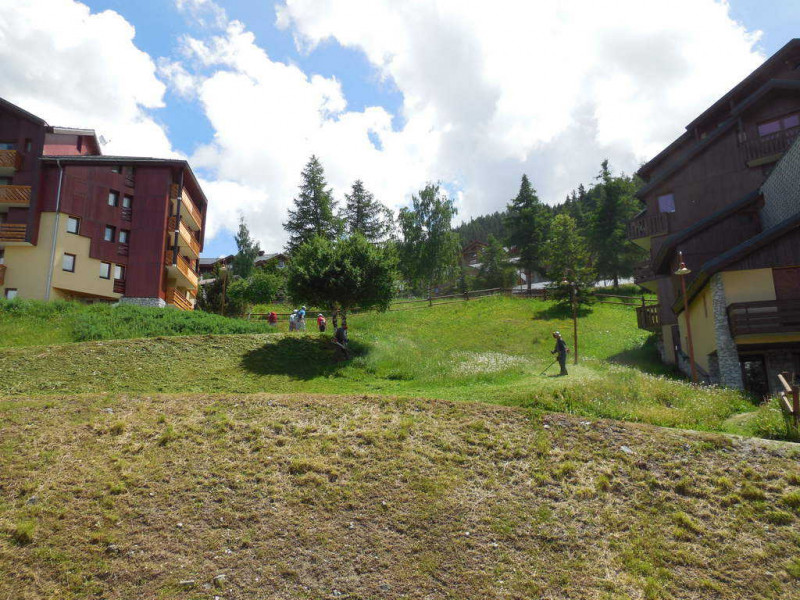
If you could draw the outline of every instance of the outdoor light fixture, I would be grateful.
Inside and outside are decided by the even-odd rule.
[[[684,302],[684,317],[686,325],[687,334],[689,349],[690,363],[692,382],[697,383],[697,372],[695,360],[688,304],[688,298],[686,293],[685,276],[692,272],[686,265],[683,260],[682,251],[678,251],[679,268],[673,273],[680,278],[682,294]]]

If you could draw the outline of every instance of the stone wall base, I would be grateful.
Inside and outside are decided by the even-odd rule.
[[[122,297],[120,300],[120,304],[129,304],[141,306],[163,308],[166,306],[166,302],[162,299],[157,297],[153,298],[147,297],[138,298],[128,297]]]

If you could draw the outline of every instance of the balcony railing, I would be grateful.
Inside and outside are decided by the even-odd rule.
[[[190,287],[196,288],[198,284],[198,276],[192,269],[188,261],[184,257],[179,254],[177,256],[176,264],[173,264],[173,255],[172,251],[167,251],[165,255],[165,264],[168,269],[177,269],[177,271],[188,283]]]
[[[115,279],[113,285],[113,292],[124,295],[126,288],[126,284],[125,280]]]
[[[5,276],[6,270],[7,269],[6,265],[0,264],[0,286],[4,284],[5,280]]]
[[[29,186],[13,185],[0,185],[0,205],[8,205],[18,207],[26,207],[30,205],[31,187]]]
[[[194,229],[200,229],[202,226],[202,217],[200,212],[194,204],[188,194],[184,189],[180,195],[182,206],[181,214],[186,214],[190,226]],[[178,199],[178,193],[180,189],[180,185],[174,184],[171,187],[170,199],[174,200]]]
[[[26,241],[27,224],[3,223],[0,226],[0,242],[22,242]]]
[[[184,248],[189,249],[195,258],[199,257],[200,251],[200,244],[194,233],[186,225],[182,217],[179,222],[179,244]],[[168,229],[171,231],[175,231],[176,217],[170,217],[168,223]]]
[[[794,142],[800,133],[800,126],[786,129],[751,140],[744,142],[739,146],[746,162],[753,161],[769,157],[778,157],[784,153]]]
[[[185,296],[181,291],[174,288],[167,288],[166,293],[166,302],[183,310],[194,310],[194,306]]]
[[[5,169],[19,170],[21,168],[22,156],[18,151],[5,149],[7,150],[0,150],[0,168]]]
[[[800,333],[800,300],[776,300],[768,301],[741,303],[733,303],[728,308],[728,315],[731,332],[733,336],[752,334],[785,333]]]
[[[634,283],[638,285],[648,281],[656,280],[657,278],[650,264],[649,260],[636,264],[634,267]]]
[[[661,326],[660,315],[660,308],[658,304],[654,305],[640,306],[636,308],[638,328],[649,331],[655,332],[659,330]]]
[[[654,215],[643,215],[629,222],[627,226],[627,236],[629,240],[633,240],[666,234],[669,227],[667,213],[658,213]]]

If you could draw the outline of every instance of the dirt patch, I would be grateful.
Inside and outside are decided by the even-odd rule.
[[[797,446],[556,415],[538,416],[521,409],[477,404],[367,397],[162,395],[117,397],[89,396],[0,401],[0,573],[0,597],[32,598],[428,598],[800,598],[799,468]]]

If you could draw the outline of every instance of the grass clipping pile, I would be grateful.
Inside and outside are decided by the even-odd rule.
[[[265,396],[216,396],[83,397],[0,401],[0,597],[27,598],[532,598],[800,598],[800,470],[796,446],[553,415],[535,415],[522,409],[453,402],[342,397]]]

